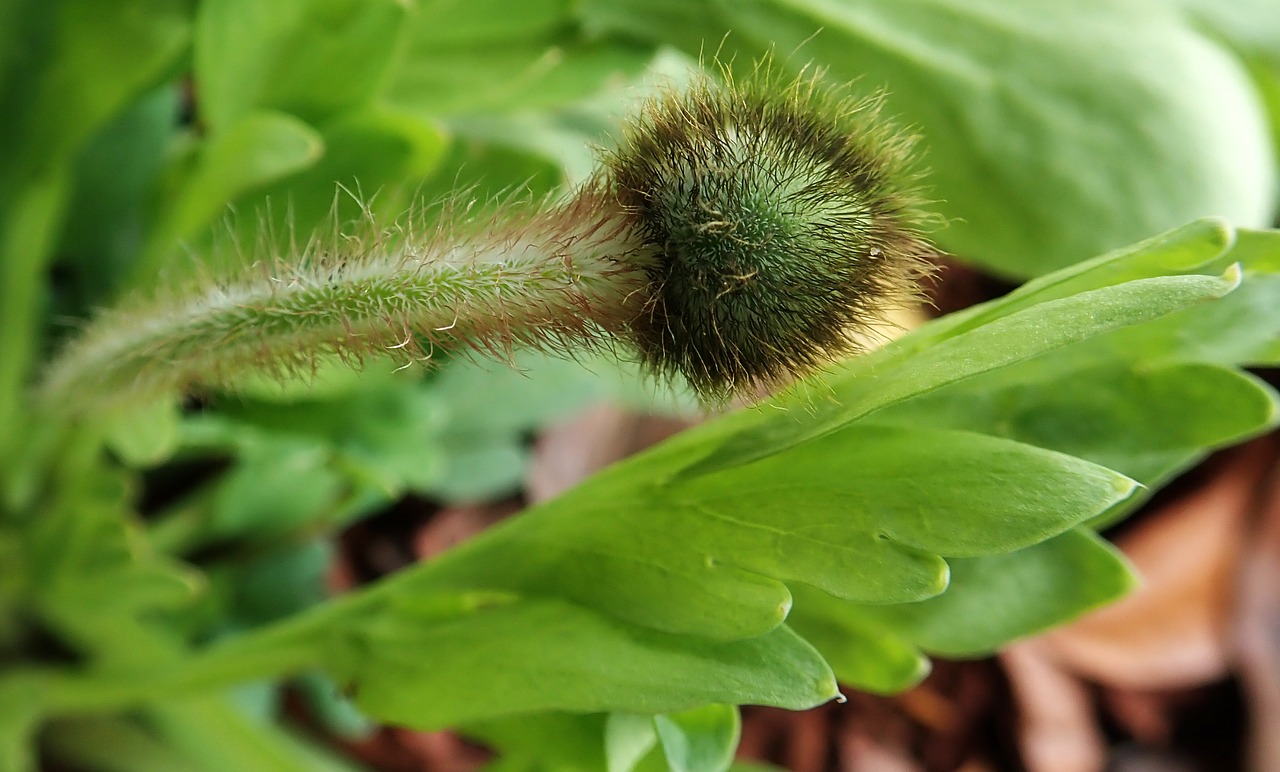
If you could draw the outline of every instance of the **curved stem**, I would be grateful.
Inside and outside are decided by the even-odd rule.
[[[227,385],[246,373],[308,371],[326,354],[352,359],[381,354],[428,360],[438,345],[447,349],[466,347],[501,357],[520,345],[580,347],[602,341],[602,333],[621,334],[639,307],[646,249],[629,230],[626,216],[602,186],[590,185],[568,203],[521,219],[497,218],[474,234],[458,236],[436,229],[425,237],[411,229],[310,247],[296,267],[276,261],[272,267],[103,317],[65,351],[47,373],[40,393],[47,404],[102,404],[174,388]]]

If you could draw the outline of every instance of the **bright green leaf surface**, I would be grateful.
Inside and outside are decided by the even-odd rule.
[[[861,606],[842,601],[813,588],[795,587],[796,607],[789,622],[824,655],[843,684],[879,693],[895,693],[910,687],[927,675],[928,663],[919,650],[951,656],[984,655],[1015,639],[1032,635],[1122,596],[1135,587],[1136,579],[1118,552],[1089,531],[1077,529],[1016,552],[980,558],[951,560],[952,580],[947,592],[934,598],[911,604]]]
[[[408,10],[407,4],[396,0],[276,0],[268,4],[248,0],[200,3],[196,27],[195,74],[201,93],[202,118],[216,130],[225,130],[256,109],[279,109],[311,120],[318,120],[371,99],[390,67]]]
[[[508,0],[432,0],[419,4],[409,24],[407,47],[391,78],[386,96],[393,102],[431,116],[561,106],[591,96],[609,84],[624,81],[639,73],[652,56],[651,48],[614,41],[587,41],[576,28],[566,0],[537,0],[531,3]]]
[[[836,430],[867,414],[979,374],[1012,365],[1089,338],[1161,317],[1197,303],[1218,298],[1239,286],[1239,270],[1231,269],[1221,277],[1194,275],[1139,279],[1040,303],[941,340],[887,366],[878,366],[878,359],[892,359],[898,351],[912,347],[910,336],[884,351],[881,357],[868,357],[814,389],[828,391],[827,403],[817,405],[809,415],[799,416],[796,411],[765,414],[756,427],[737,434],[686,473],[704,474],[754,460]],[[928,329],[920,334],[928,341]]]
[[[680,713],[654,716],[653,720],[669,769],[673,772],[723,772],[731,765],[741,731],[741,720],[737,708],[730,705],[709,705]]]
[[[607,761],[607,772],[632,772],[637,766],[658,744],[658,735],[653,716],[625,713],[614,713],[609,716],[605,728],[605,742]]]
[[[756,638],[722,643],[665,634],[617,622],[560,601],[529,600],[503,604],[459,617],[418,619],[405,607],[351,627],[341,648],[326,651],[327,667],[354,683],[357,703],[369,716],[421,728],[433,728],[499,716],[546,710],[599,711],[621,708],[652,713],[679,711],[712,702],[752,702],[800,709],[817,705],[835,696],[835,679],[814,650],[783,626]]]
[[[793,589],[797,604],[788,619],[788,624],[815,647],[830,664],[840,683],[862,690],[883,694],[902,692],[922,681],[930,671],[930,662],[914,645],[891,626],[867,618],[859,612],[861,608],[816,589],[798,584]]]
[[[412,593],[414,587],[487,588],[568,598],[620,618],[659,629],[729,639],[759,634],[779,624],[791,603],[783,581],[802,581],[845,597],[868,602],[903,601],[931,596],[945,588],[946,568],[937,554],[970,555],[1010,550],[1061,531],[1102,512],[1132,491],[1129,480],[1080,460],[997,439],[962,433],[852,427],[845,431],[757,464],[651,491],[643,487],[610,487],[608,477],[507,523],[436,561],[400,577],[397,592]]]
[[[1259,380],[1234,369],[1198,363],[1143,364],[1120,362],[1066,369],[1069,360],[1059,367],[1051,363],[1028,363],[979,376],[936,393],[883,411],[873,420],[926,427],[947,427],[1001,436],[1090,460],[1152,486],[1214,448],[1238,442],[1274,422],[1277,412],[1274,393]]]
[[[1039,632],[1120,597],[1136,587],[1137,579],[1117,550],[1087,530],[1078,529],[1020,551],[998,556],[952,561],[953,581],[946,594],[917,603],[886,606],[864,606],[860,611],[869,621],[897,634],[925,650],[949,656],[984,655],[1011,640]]]

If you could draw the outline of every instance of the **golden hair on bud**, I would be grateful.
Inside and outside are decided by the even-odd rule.
[[[140,398],[161,390],[227,386],[246,373],[284,374],[312,369],[321,357],[361,358],[379,353],[426,359],[439,348],[503,355],[522,345],[561,351],[627,341],[658,376],[682,376],[709,402],[781,385],[857,349],[852,334],[876,326],[885,310],[913,295],[931,248],[919,233],[921,218],[906,167],[908,141],[878,120],[879,101],[833,96],[813,73],[788,81],[763,64],[746,80],[703,78],[685,90],[668,92],[644,105],[598,173],[565,202],[506,210],[481,223],[430,225],[411,217],[389,229],[367,221],[358,233],[314,238],[296,255],[255,254],[238,275],[195,283],[102,315],[68,345],[46,373],[41,395],[47,400],[81,405]]]

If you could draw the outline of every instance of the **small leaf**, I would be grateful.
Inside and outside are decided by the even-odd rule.
[[[195,74],[200,92],[202,117],[216,131],[222,131],[258,109],[282,110],[315,121],[370,100],[391,64],[409,7],[398,0],[280,0],[266,4],[244,0],[200,4],[195,33]]]
[[[469,723],[460,729],[463,735],[480,741],[497,752],[498,758],[491,767],[494,771],[529,772],[550,768],[560,772],[598,772],[609,769],[605,750],[606,716],[602,714],[577,714],[550,712],[507,717]],[[652,734],[652,721],[644,717],[645,722]]]
[[[1076,529],[1034,546],[1003,555],[952,561],[953,580],[947,592],[919,603],[862,607],[864,617],[927,651],[954,657],[984,655],[1015,639],[1037,633],[1118,598],[1134,588],[1138,580],[1119,551],[1088,530]]]
[[[793,590],[797,604],[788,618],[788,624],[816,648],[831,665],[840,683],[862,690],[880,694],[892,694],[902,692],[923,680],[930,672],[930,662],[912,642],[891,626],[868,618],[851,609],[850,603],[805,585],[794,585]]]
[[[736,707],[729,705],[710,705],[679,713],[654,716],[653,721],[671,772],[724,772],[732,763],[741,731],[741,719]]]
[[[507,715],[549,710],[669,713],[712,702],[765,704],[798,709],[812,707],[836,696],[834,679],[827,667],[810,647],[783,626],[757,638],[724,643],[670,635],[627,625],[557,600],[523,600],[502,604],[449,619],[430,614],[417,618],[404,606],[347,628],[342,647],[326,649],[326,667],[354,685],[356,701],[364,712],[378,719],[425,729]]]
[[[279,112],[259,111],[245,115],[222,131],[212,134],[200,149],[180,188],[179,197],[162,213],[163,222],[156,226],[157,234],[151,242],[161,248],[169,248],[169,239],[189,237],[207,225],[228,203],[244,193],[314,164],[323,154],[323,139],[313,128],[293,117]]]
[[[324,155],[315,163],[274,181],[253,196],[239,200],[237,206],[258,216],[239,217],[235,223],[243,243],[250,244],[263,240],[263,230],[275,235],[274,247],[286,256],[297,249],[303,235],[320,232],[336,223],[345,224],[374,218],[391,223],[414,204],[406,200],[420,180],[432,173],[443,158],[449,140],[442,126],[409,113],[383,106],[371,106],[342,113],[318,126]]]
[[[277,535],[291,531],[328,513],[343,490],[343,481],[329,465],[330,453],[326,448],[285,436],[260,435],[243,445],[234,466],[218,480],[211,499],[209,533],[225,539],[256,532]]]
[[[570,4],[559,0],[522,1],[480,0],[464,3],[434,1],[422,4],[410,22],[406,50],[394,70],[386,94],[393,103],[430,115],[452,115],[562,106],[593,95],[612,83],[627,80],[639,73],[652,57],[652,48],[618,40],[588,40],[574,25]]]
[[[167,459],[178,446],[180,435],[179,427],[180,413],[176,402],[160,399],[145,405],[130,409],[122,415],[113,417],[107,440],[108,446],[119,455],[126,464],[137,467],[150,466]]]
[[[607,762],[607,772],[630,772],[658,745],[658,735],[653,716],[628,713],[612,713],[608,718],[605,729],[605,743]]]

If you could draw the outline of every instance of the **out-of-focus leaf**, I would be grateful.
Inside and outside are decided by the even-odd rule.
[[[605,750],[606,718],[603,714],[576,714],[549,712],[472,722],[462,728],[462,733],[496,750],[499,757],[487,770],[494,772],[501,770],[532,772],[550,767],[559,772],[597,772],[608,769]],[[652,728],[652,723],[645,717],[636,717],[643,723]]]
[[[76,768],[99,770],[103,772],[170,772],[177,769],[205,772],[209,769],[198,759],[194,759],[179,749],[165,743],[134,720],[114,717],[85,717],[59,720],[42,731],[42,744],[51,759]]]
[[[324,154],[317,163],[275,182],[248,199],[243,199],[236,205],[260,216],[240,218],[237,222],[244,244],[262,240],[265,227],[276,237],[270,246],[287,256],[291,248],[305,247],[309,234],[322,233],[336,223],[345,225],[373,219],[380,223],[391,223],[404,211],[408,194],[416,192],[411,187],[432,172],[443,157],[448,141],[441,126],[401,111],[379,106],[345,112],[319,127]]]
[[[724,772],[731,765],[741,731],[741,719],[736,707],[729,705],[709,705],[680,713],[654,716],[653,720],[669,769],[673,772]]]
[[[171,400],[158,400],[150,404],[130,409],[112,418],[106,443],[127,464],[137,467],[153,465],[168,458],[178,446],[180,435],[179,425],[180,417],[178,406]]]
[[[282,110],[314,122],[371,100],[393,60],[409,6],[398,0],[279,0],[267,4],[244,0],[226,0],[200,4],[195,37],[195,77],[200,90],[201,117],[216,131],[223,131],[258,110]]]
[[[623,82],[639,73],[652,57],[652,48],[619,41],[587,40],[573,22],[571,3],[561,0],[514,2],[509,0],[432,0],[419,4],[408,28],[408,45],[391,78],[386,96],[393,102],[433,116],[563,106],[595,94],[608,85]]]
[[[606,772],[631,772],[658,744],[658,736],[654,721],[655,717],[629,713],[615,713],[610,715],[605,727],[605,744],[608,763]]]
[[[186,769],[210,772],[232,770],[269,770],[283,772],[356,772],[359,768],[314,744],[270,723],[255,721],[234,710],[227,701],[214,697],[174,700],[150,707],[145,712],[147,721],[166,744],[176,749],[188,759]]]
[[[83,316],[96,304],[107,300],[130,269],[146,237],[146,229],[150,225],[148,207],[171,142],[178,129],[179,95],[177,87],[168,84],[136,101],[96,134],[79,153],[75,164],[72,194],[57,251],[58,265],[70,274],[56,285],[58,310],[70,316]]]
[[[263,110],[246,114],[225,129],[211,135],[174,171],[168,184],[173,193],[156,215],[157,220],[135,272],[137,279],[153,281],[161,263],[179,240],[192,237],[211,223],[232,200],[245,193],[315,164],[323,155],[323,139],[314,128],[287,114]]]
[[[751,0],[735,3],[702,0],[677,5],[636,0],[592,0],[581,10],[587,26],[672,44],[694,54],[710,50],[746,70],[759,55],[772,51],[794,69],[815,60],[833,79],[888,90],[887,112],[920,131],[931,196],[949,224],[935,238],[949,251],[1010,276],[1035,276],[1206,215],[1223,215],[1243,226],[1258,227],[1269,223],[1277,182],[1265,116],[1239,62],[1173,11],[1147,2],[1100,0],[1064,4],[1048,0],[905,0],[889,3],[876,0]]]
[[[359,711],[332,680],[320,672],[312,671],[294,679],[293,684],[301,693],[312,713],[327,732],[346,740],[365,739],[377,731],[377,725]]]
[[[326,597],[325,578],[334,558],[334,547],[328,540],[315,539],[301,543],[286,545],[236,566],[232,579],[234,586],[232,602],[228,611],[232,622],[252,626],[280,619],[307,609],[323,601]]]
[[[190,603],[200,585],[200,577],[188,568],[155,554],[144,539],[128,508],[129,490],[124,476],[93,461],[83,459],[59,469],[58,490],[44,511],[25,530],[21,562],[6,568],[22,577],[19,587],[30,610],[71,646],[102,667],[128,667],[151,661],[145,637],[138,632],[149,615]]]
[[[343,490],[343,480],[329,464],[331,456],[326,448],[294,438],[262,435],[244,438],[236,461],[217,483],[211,501],[208,528],[211,535],[225,539],[255,533],[277,535],[286,533],[331,512]]]
[[[1234,45],[1248,50],[1280,52],[1280,5],[1274,0],[1234,0],[1230,2],[1217,2],[1213,0],[1167,0],[1172,6],[1183,8],[1188,15],[1224,37]]]
[[[7,116],[0,124],[0,223],[0,329],[4,329],[5,345],[0,348],[0,422],[10,433],[0,437],[0,486],[4,486],[11,471],[11,453],[21,454],[17,438],[23,434],[20,401],[38,345],[46,266],[58,239],[56,230],[68,200],[74,154],[94,132],[133,99],[152,86],[181,53],[189,37],[188,5],[181,0],[129,0],[108,4],[79,0],[57,4],[54,12],[43,2],[6,3],[3,13],[12,41],[0,56],[0,114]]]

